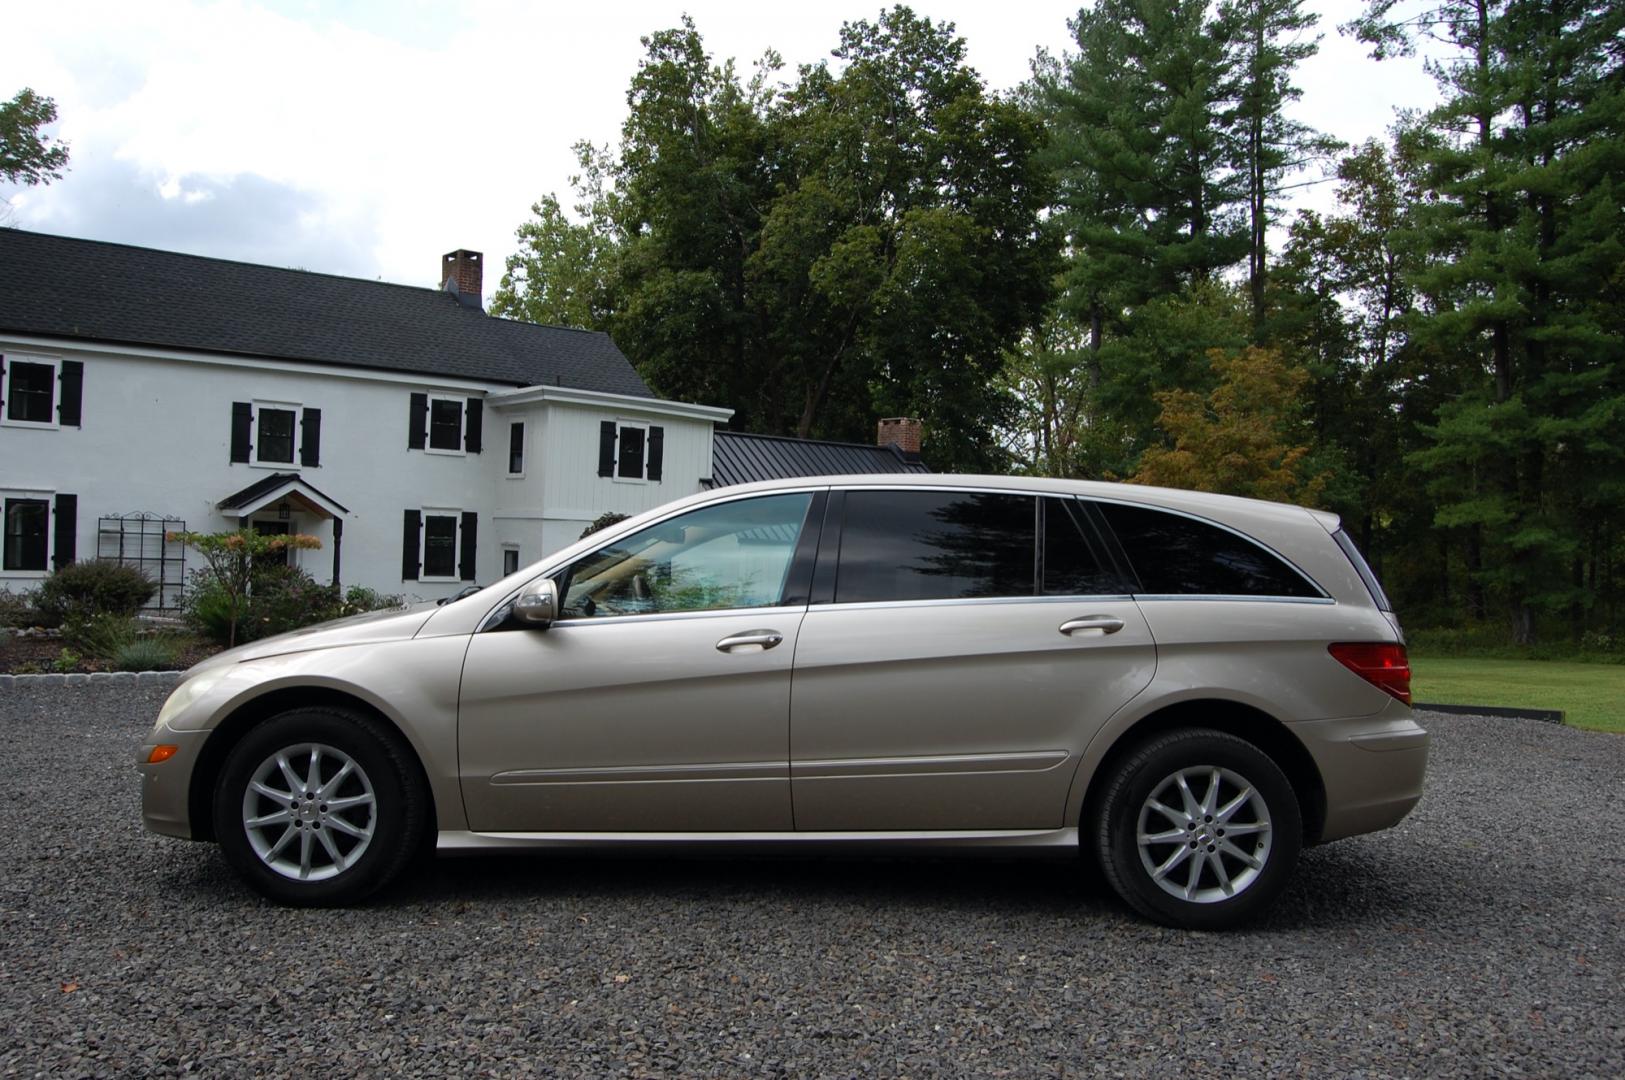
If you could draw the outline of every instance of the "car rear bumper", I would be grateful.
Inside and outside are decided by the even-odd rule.
[[[1415,720],[1409,708],[1397,701],[1374,716],[1302,722],[1291,725],[1317,763],[1325,789],[1326,817],[1319,840],[1328,841],[1389,828],[1402,820],[1421,799],[1431,737]]]

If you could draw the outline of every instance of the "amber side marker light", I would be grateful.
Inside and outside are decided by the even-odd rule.
[[[1411,686],[1411,673],[1405,646],[1393,643],[1337,643],[1329,646],[1330,654],[1346,667],[1362,678],[1408,705],[1412,703]]]
[[[148,763],[160,763],[168,760],[178,752],[179,746],[165,744],[154,747],[149,754]]]

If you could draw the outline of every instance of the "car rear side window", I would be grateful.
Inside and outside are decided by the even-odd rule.
[[[1043,594],[1057,596],[1118,594],[1129,591],[1101,553],[1092,527],[1084,520],[1080,506],[1075,499],[1045,497],[1044,502],[1044,541],[1041,577]]]
[[[1029,496],[968,492],[912,491],[848,491],[835,589],[836,603],[899,601],[1014,596],[1030,597],[1034,594],[1036,538],[1035,499]]]
[[[1146,508],[1109,503],[1097,503],[1140,580],[1140,595],[1222,595],[1227,596],[1318,597],[1322,595],[1306,578],[1263,547],[1235,533],[1186,516]]]

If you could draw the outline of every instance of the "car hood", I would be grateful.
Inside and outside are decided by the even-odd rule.
[[[351,645],[412,638],[437,608],[432,601],[407,607],[370,612],[317,624],[243,645],[221,652],[195,666],[190,673],[222,665],[279,655]]]

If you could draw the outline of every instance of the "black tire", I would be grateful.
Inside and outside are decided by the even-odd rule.
[[[361,901],[396,877],[417,852],[429,827],[429,799],[417,763],[397,733],[373,717],[339,708],[305,707],[279,714],[255,726],[231,749],[216,781],[213,802],[215,833],[224,859],[252,889],[279,903],[298,906],[341,906]],[[263,788],[296,788],[295,780],[308,776],[313,764],[322,782],[312,791],[292,790],[301,810],[288,809],[287,821],[250,828],[248,820],[282,813],[280,802],[249,786],[263,769],[271,769],[260,782]],[[271,764],[279,753],[290,750],[291,777]],[[292,865],[304,845],[311,849],[303,867]],[[303,869],[313,877],[305,881],[291,875]],[[328,787],[332,806],[317,798]],[[351,766],[339,777],[345,759]],[[359,804],[341,810],[338,803]]]
[[[1255,918],[1275,901],[1291,875],[1302,846],[1302,815],[1295,791],[1284,773],[1266,753],[1247,741],[1216,730],[1192,728],[1165,732],[1128,751],[1102,778],[1100,792],[1086,829],[1106,878],[1118,895],[1140,914],[1168,926],[1201,930],[1225,930]],[[1229,818],[1215,823],[1215,815],[1200,812],[1208,801],[1206,783],[1216,786],[1213,809],[1236,804]],[[1181,776],[1194,797],[1197,811],[1193,815],[1177,785]],[[1143,814],[1148,836],[1170,837],[1166,842],[1140,845]],[[1159,806],[1170,806],[1173,816],[1150,807],[1153,794]],[[1159,884],[1155,871],[1170,865]]]

